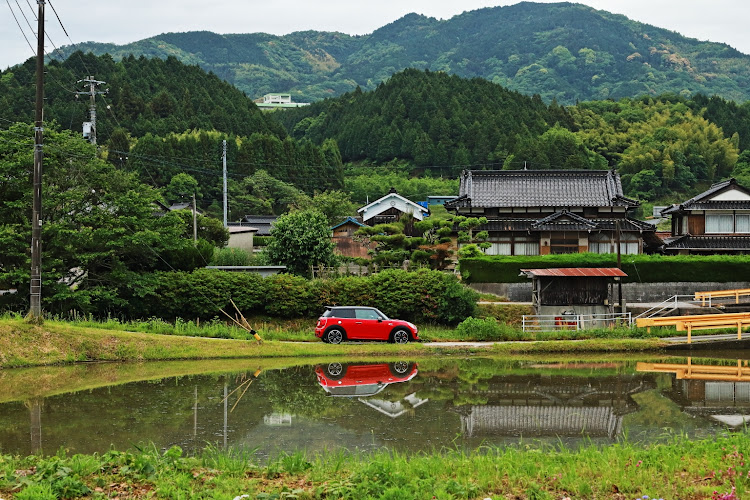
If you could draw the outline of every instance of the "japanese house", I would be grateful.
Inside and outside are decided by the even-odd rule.
[[[489,255],[537,255],[586,252],[601,253],[616,253],[635,254],[656,250],[662,242],[655,235],[655,227],[630,217],[630,213],[640,203],[624,196],[619,175],[615,171],[585,170],[485,170],[464,170],[460,177],[459,197],[445,203],[447,209],[468,217],[487,217],[488,223],[477,228],[475,232],[487,230],[491,247],[485,252]]]
[[[733,178],[713,185],[708,190],[680,204],[675,204],[661,211],[662,216],[671,216],[671,237],[665,240],[663,248],[664,253],[673,254],[739,254],[750,253],[750,191],[738,185],[736,180]]]
[[[364,224],[371,226],[386,223],[392,223],[401,220],[404,216],[408,216],[407,224],[416,220],[421,221],[425,216],[429,215],[429,209],[407,199],[399,194],[392,188],[388,194],[358,209],[358,212],[362,217]]]

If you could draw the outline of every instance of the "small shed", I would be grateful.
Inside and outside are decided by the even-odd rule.
[[[618,268],[553,268],[549,269],[521,269],[522,274],[532,279],[532,304],[537,315],[551,315],[564,317],[582,315],[604,315],[613,313],[613,284],[628,275]]]
[[[376,248],[376,244],[373,242],[358,240],[354,235],[359,228],[366,226],[362,222],[352,217],[348,217],[332,227],[332,240],[335,245],[335,252],[346,257],[369,258],[368,250]]]

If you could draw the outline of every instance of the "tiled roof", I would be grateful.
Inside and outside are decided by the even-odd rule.
[[[737,185],[736,179],[732,178],[727,180],[713,184],[709,189],[680,204],[674,204],[661,211],[662,216],[680,212],[684,210],[723,210],[746,209],[750,208],[750,202],[746,201],[720,200],[711,200],[710,198],[715,195],[728,188],[733,187],[746,193],[750,194],[747,190]]]
[[[485,230],[493,232],[508,231],[590,231],[599,230],[616,231],[619,222],[621,232],[646,232],[653,233],[656,229],[647,223],[630,218],[616,219],[588,219],[578,216],[574,219],[550,216],[543,219],[506,219],[488,220],[487,224],[481,225],[474,230],[476,232]],[[568,216],[576,214],[567,213]]]
[[[595,221],[567,211],[566,209],[534,222],[531,226],[536,229],[546,226],[553,226],[557,223],[564,222],[577,224],[590,229],[598,227]]]
[[[246,225],[258,228],[257,236],[266,236],[270,235],[271,226],[279,216],[271,215],[272,216],[264,215],[245,215],[240,222],[242,225]]]
[[[639,202],[624,197],[619,175],[615,171],[589,170],[509,170],[505,171],[491,170],[469,170],[462,172],[460,179],[459,198],[446,203],[446,207],[453,208],[468,207],[488,208],[499,207],[586,207],[637,206]]]
[[[728,251],[750,251],[750,235],[746,236],[701,236],[685,235],[677,238],[665,240],[664,250],[697,250]]]

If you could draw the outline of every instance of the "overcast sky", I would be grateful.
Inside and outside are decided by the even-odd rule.
[[[272,2],[229,0],[127,0],[96,0],[90,4],[65,0],[48,0],[45,18],[51,43],[47,41],[47,52],[51,52],[53,47],[88,41],[124,44],[163,33],[205,30],[220,33],[245,33],[264,32],[280,35],[303,30],[337,31],[349,34],[367,34],[412,12],[445,20],[466,10],[518,3],[515,1],[491,0],[381,0],[368,2],[347,0],[287,0],[274,6]],[[625,15],[632,19],[675,31],[693,38],[725,43],[750,55],[750,31],[747,26],[750,15],[750,2],[746,0],[586,0],[579,2],[596,8]],[[8,0],[0,3],[0,69],[20,63],[35,54],[36,42],[30,25],[36,29],[35,13],[38,3],[33,0]],[[50,5],[56,10],[70,38],[62,30]]]

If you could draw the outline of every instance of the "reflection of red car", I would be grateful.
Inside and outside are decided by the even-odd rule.
[[[336,306],[327,308],[316,324],[315,334],[325,342],[337,344],[345,340],[378,340],[399,343],[406,343],[412,340],[419,341],[417,326],[407,321],[389,318],[376,308],[360,306]]]
[[[334,362],[327,365],[318,365],[315,369],[319,383],[330,396],[370,396],[382,391],[388,384],[408,381],[415,377],[418,372],[416,363],[400,361],[392,363],[366,364],[345,364]]]

